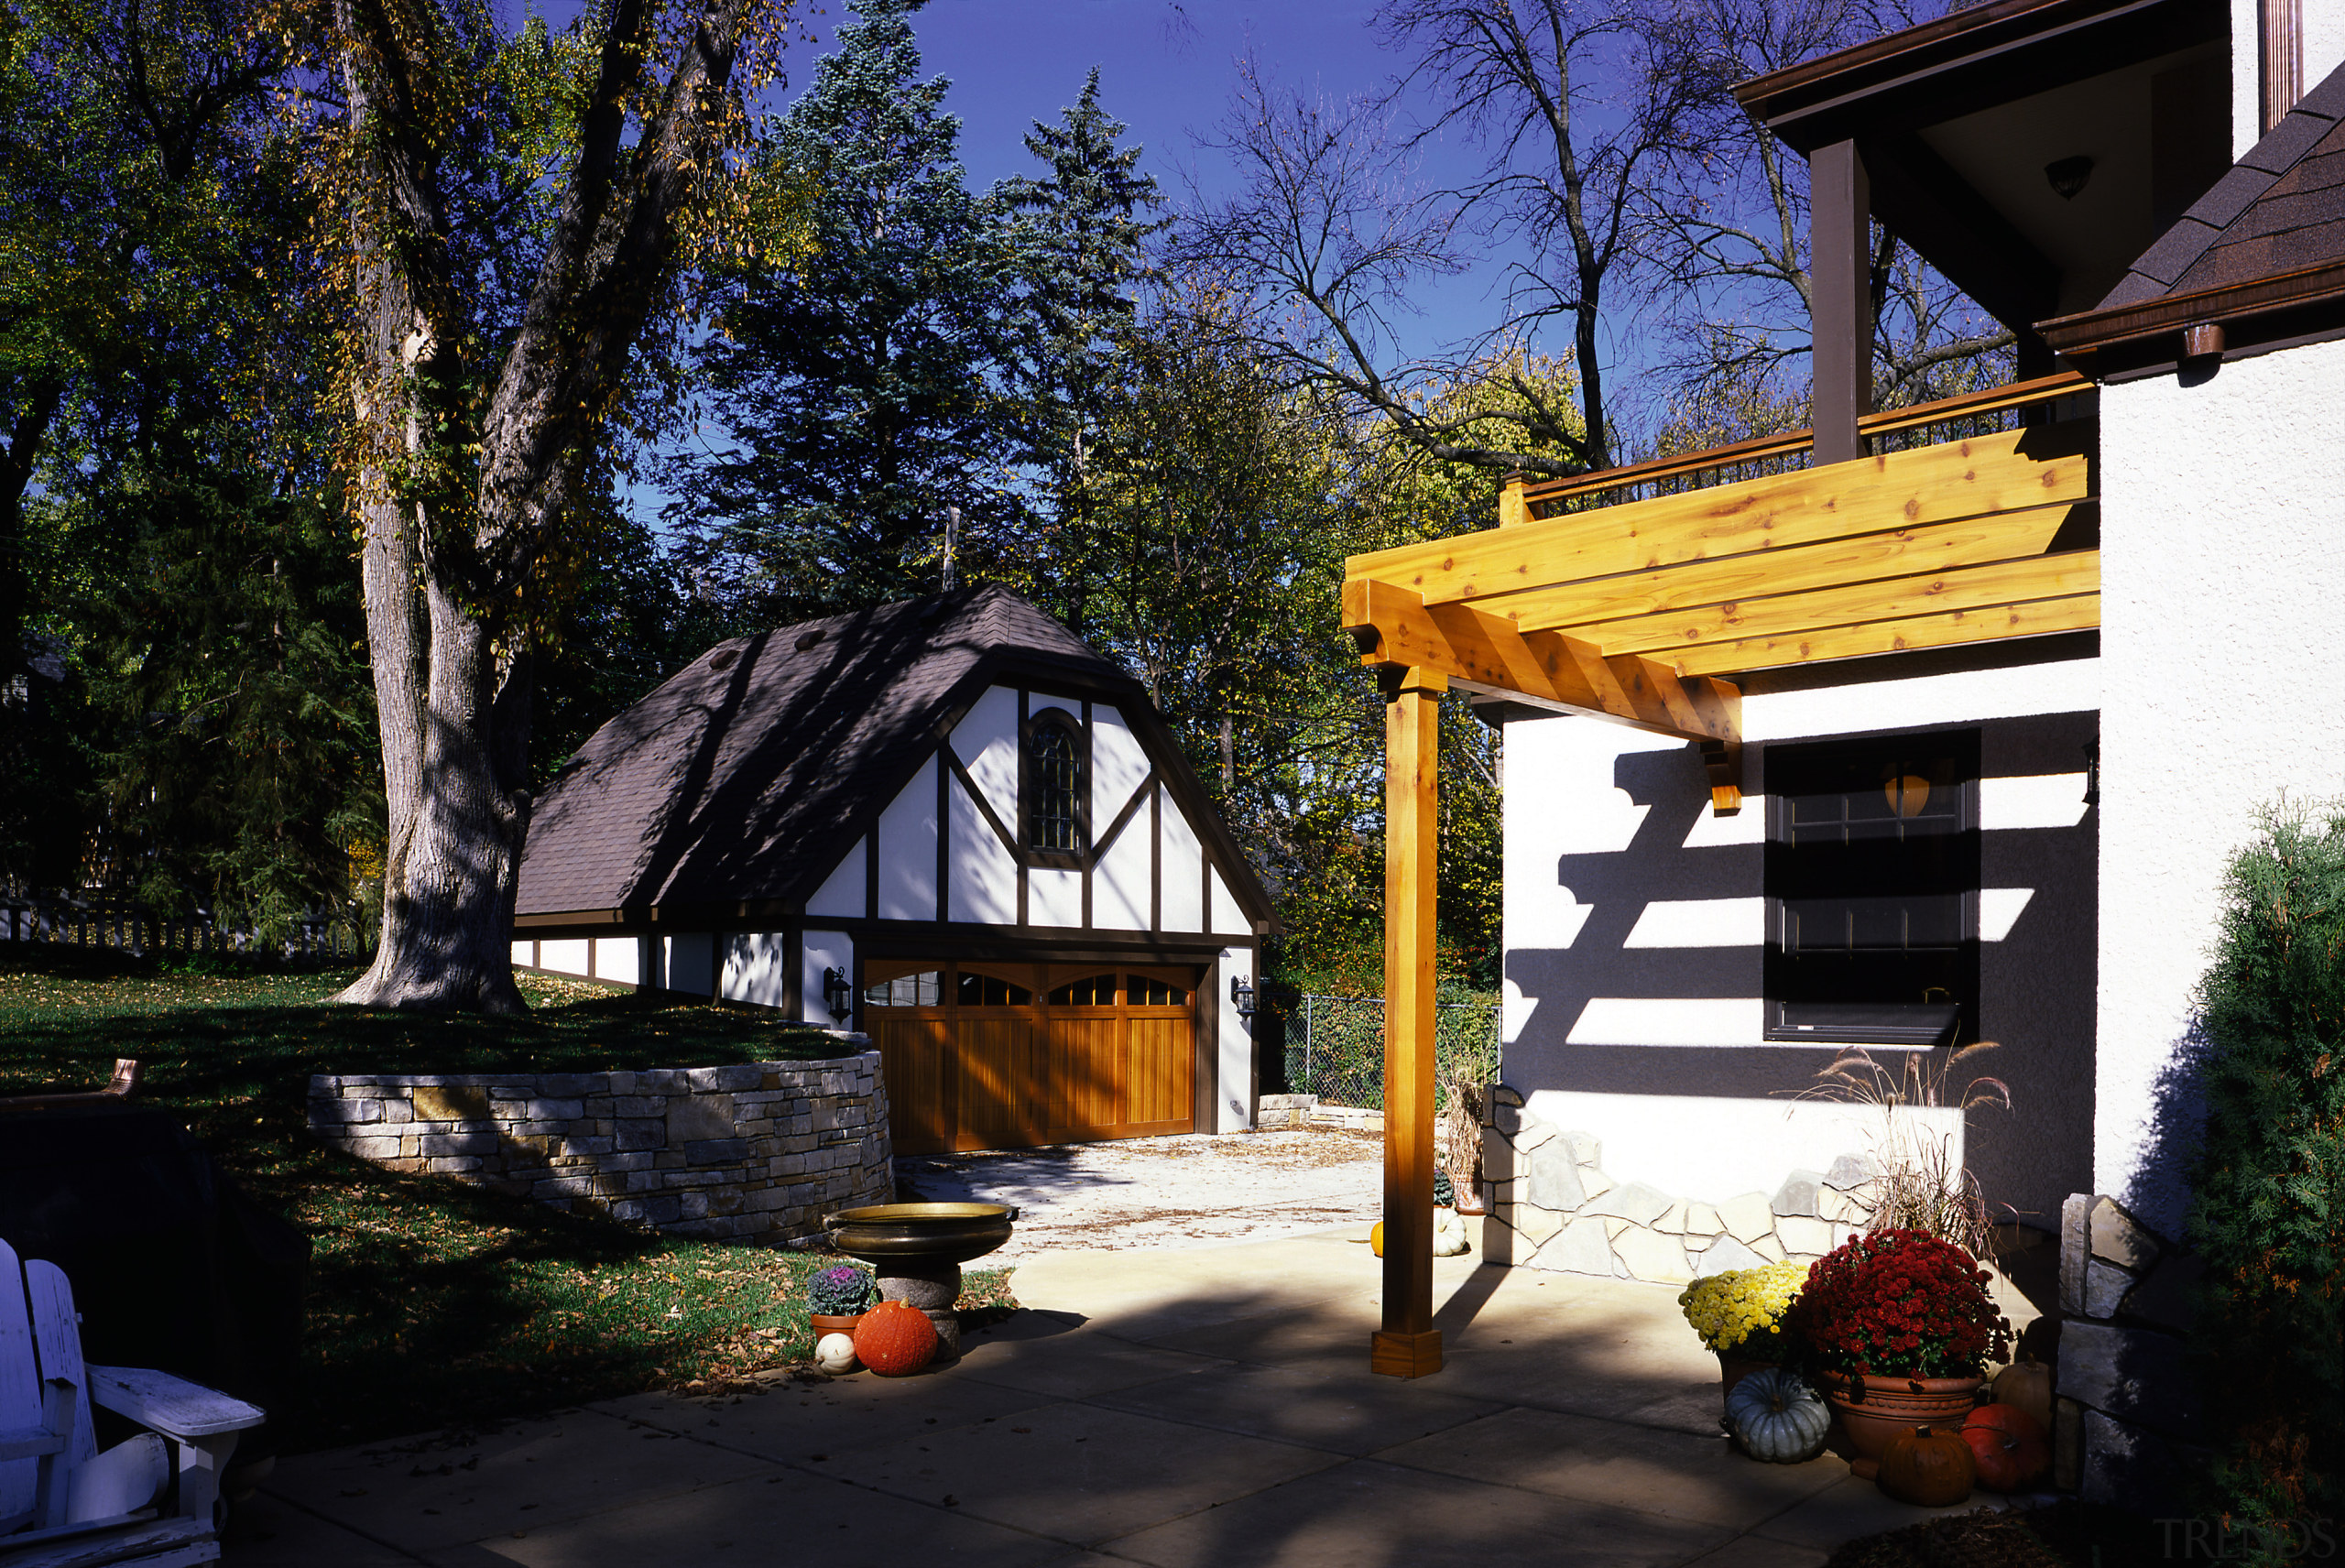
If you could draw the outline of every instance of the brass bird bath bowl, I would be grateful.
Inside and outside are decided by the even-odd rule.
[[[980,1203],[911,1203],[865,1206],[831,1213],[823,1220],[834,1249],[874,1265],[881,1299],[900,1301],[923,1312],[938,1330],[940,1362],[958,1357],[962,1334],[954,1310],[961,1287],[961,1264],[994,1251],[1009,1240],[1020,1211],[1014,1205]]]

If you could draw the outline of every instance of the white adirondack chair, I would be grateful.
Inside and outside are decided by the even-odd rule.
[[[42,1260],[20,1262],[12,1248],[0,1240],[0,1568],[97,1568],[116,1563],[173,1568],[218,1561],[219,1478],[242,1431],[261,1423],[265,1412],[246,1403],[163,1373],[84,1365],[70,1284],[61,1270]],[[90,1414],[93,1402],[151,1429],[103,1452],[96,1449]],[[171,1481],[174,1447],[180,1481],[177,1515],[162,1518],[157,1506]]]

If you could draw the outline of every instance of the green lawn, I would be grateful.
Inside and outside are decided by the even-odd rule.
[[[117,1055],[142,1062],[141,1099],[177,1114],[255,1198],[312,1236],[301,1409],[283,1413],[285,1448],[328,1446],[655,1388],[721,1387],[808,1356],[802,1279],[833,1259],[660,1236],[432,1179],[396,1175],[318,1147],[306,1132],[306,1081],[312,1073],[560,1071],[704,1066],[831,1053],[820,1034],[763,1014],[522,976],[532,1013],[521,1019],[417,1018],[322,1006],[352,972],[272,974],[220,965],[182,971],[53,949],[0,957],[0,1094],[102,1087]],[[965,1308],[1006,1302],[1006,1273],[973,1274]]]

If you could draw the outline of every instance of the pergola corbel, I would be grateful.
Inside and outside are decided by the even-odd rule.
[[[1405,1377],[1438,1371],[1443,1355],[1432,1300],[1438,710],[1452,686],[1683,739],[1702,752],[1718,813],[1740,808],[1741,673],[1771,668],[2097,628],[2100,623],[2098,527],[2092,482],[2093,420],[2063,402],[2090,390],[2083,378],[2065,374],[1858,420],[1860,440],[1875,455],[1810,466],[1815,437],[1804,430],[1550,484],[1508,484],[1497,528],[1350,558],[1343,590],[1344,618],[1387,698],[1385,1181],[1383,1326],[1373,1337],[1371,1369]],[[1932,430],[1956,438],[1879,451]]]

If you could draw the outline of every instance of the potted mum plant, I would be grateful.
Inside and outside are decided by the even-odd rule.
[[[822,1269],[810,1278],[807,1288],[810,1322],[818,1340],[823,1334],[837,1333],[852,1335],[871,1302],[874,1290],[872,1275],[853,1266],[841,1265]]]
[[[1690,1325],[1719,1360],[1724,1395],[1729,1397],[1742,1378],[1768,1366],[1780,1366],[1788,1359],[1792,1343],[1782,1325],[1805,1279],[1807,1270],[1796,1263],[1780,1262],[1759,1269],[1720,1271],[1692,1281],[1677,1300]]]
[[[1923,1426],[1957,1430],[1975,1404],[1988,1362],[2008,1358],[2012,1333],[1989,1290],[1990,1277],[1968,1251],[1920,1230],[1885,1229],[1860,1236],[1815,1263],[1785,1319],[1785,1329],[1801,1342],[1813,1383],[1834,1409],[1859,1455],[1877,1462],[1892,1439]]]

